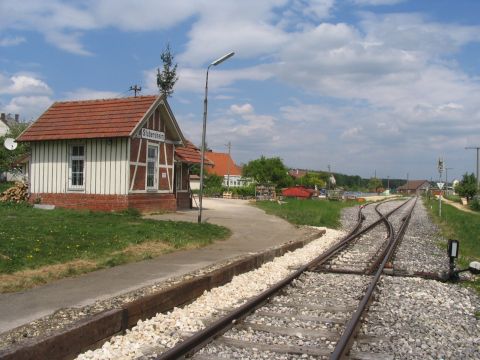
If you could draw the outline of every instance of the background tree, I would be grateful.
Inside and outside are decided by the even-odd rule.
[[[177,67],[178,64],[174,64],[174,56],[171,52],[169,43],[167,44],[165,49],[161,55],[161,59],[163,63],[163,68],[161,73],[159,67],[157,70],[157,85],[161,93],[166,97],[170,97],[173,93],[173,88],[178,78],[176,75]]]
[[[312,172],[308,172],[306,175],[296,180],[295,183],[299,185],[303,185],[307,187],[314,188],[316,185],[318,189],[323,188],[326,186],[326,181],[322,179],[321,175],[318,173]]]
[[[471,174],[465,173],[462,179],[459,184],[455,187],[455,191],[461,196],[470,199],[477,193],[477,187],[476,178],[474,174],[472,172]]]
[[[12,170],[12,165],[20,158],[26,154],[28,154],[30,150],[28,143],[18,143],[16,150],[7,150],[4,146],[4,142],[7,137],[14,138],[18,137],[26,128],[29,125],[24,123],[20,123],[15,125],[11,126],[10,130],[3,136],[0,136],[0,174]]]
[[[206,174],[204,180],[204,193],[207,195],[220,195],[223,191],[223,176],[219,176],[214,174]]]
[[[378,191],[378,189],[382,188],[382,183],[378,178],[374,177],[371,177],[368,183],[368,189],[373,191],[376,192]]]
[[[257,183],[266,184],[272,184],[279,188],[293,185],[293,179],[288,174],[288,170],[279,157],[267,158],[261,155],[261,158],[251,161],[244,166],[242,172],[242,176],[253,178]]]

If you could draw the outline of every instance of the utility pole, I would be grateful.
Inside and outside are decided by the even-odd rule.
[[[440,192],[439,195],[439,217],[441,217],[441,211],[442,205],[441,201],[442,197],[442,190],[440,187],[442,178],[442,174],[444,167],[444,162],[442,158],[439,158],[438,161],[439,182],[439,188]]]
[[[389,182],[389,176],[387,176],[387,189],[390,189]]]
[[[454,168],[449,167],[445,167],[445,171],[446,175],[445,182],[446,190],[445,194],[448,195],[448,170],[452,170]]]
[[[228,152],[227,169],[227,190],[229,193],[230,181],[230,169],[231,151],[231,142],[229,141],[226,145],[228,148]]]
[[[134,97],[138,96],[137,95],[137,92],[139,92],[143,89],[135,84],[134,86],[130,86],[129,91],[134,91]]]
[[[471,146],[469,147],[464,148],[467,149],[476,149],[476,161],[477,159],[476,166],[476,175],[477,187],[477,191],[479,191],[480,189],[479,170],[480,165],[480,161],[479,154],[480,146]]]

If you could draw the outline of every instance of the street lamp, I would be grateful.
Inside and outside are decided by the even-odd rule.
[[[206,77],[205,94],[204,103],[203,126],[202,137],[201,154],[200,175],[199,204],[198,223],[201,223],[202,217],[202,202],[203,196],[204,174],[204,168],[205,146],[206,131],[207,113],[207,106],[208,84],[208,77],[209,71],[211,66],[216,66],[220,64],[234,55],[234,51],[227,54],[212,62],[207,68]]]

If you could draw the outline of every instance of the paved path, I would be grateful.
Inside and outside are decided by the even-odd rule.
[[[479,215],[479,212],[474,211],[469,208],[469,207],[457,202],[452,201],[443,197],[442,196],[442,201],[462,211]]]
[[[82,306],[93,303],[97,300],[108,298],[173,277],[179,276],[226,259],[250,252],[255,252],[296,239],[305,235],[308,230],[298,229],[281,219],[265,214],[262,210],[248,205],[247,201],[218,199],[204,199],[203,220],[209,222],[225,226],[231,229],[233,234],[228,240],[217,242],[204,248],[180,251],[163,255],[154,259],[97,271],[77,277],[63,279],[43,286],[17,293],[0,294],[0,333],[49,314],[61,308]],[[197,221],[197,211],[186,211],[180,213],[150,216],[151,218],[193,221]]]

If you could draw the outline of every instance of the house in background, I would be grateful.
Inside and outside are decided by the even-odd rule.
[[[303,177],[308,173],[306,170],[296,169],[290,169],[288,172],[288,173],[292,178],[296,180]]]
[[[231,157],[229,153],[221,153],[210,151],[206,152],[206,156],[213,165],[204,167],[207,174],[214,174],[220,176],[224,178],[223,182],[223,186],[238,187],[246,185],[251,181],[242,177],[242,168],[236,165]]]
[[[19,123],[19,114],[15,114],[13,117],[11,114],[1,113],[0,116],[0,136],[3,136],[7,134],[11,127]]]
[[[143,212],[162,210],[173,210],[192,206],[189,185],[189,166],[200,161],[200,155],[190,148],[164,96],[141,96],[124,98],[97,100],[56,102],[46,111],[25,131],[18,137],[17,141],[31,142],[29,177],[30,201],[70,208],[112,211],[135,208]]]
[[[419,195],[424,193],[427,192],[430,187],[430,182],[427,180],[408,180],[407,183],[398,187],[397,190],[398,193],[407,194],[414,194]]]

